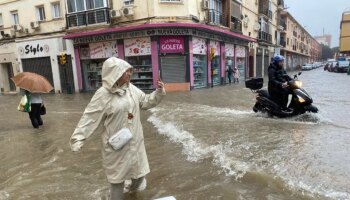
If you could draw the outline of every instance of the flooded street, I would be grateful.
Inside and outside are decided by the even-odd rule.
[[[147,190],[129,199],[151,199],[173,195],[179,200],[192,200],[221,199],[228,200],[263,199],[270,200],[293,199],[337,199],[341,200],[350,199],[350,115],[350,98],[349,75],[324,72],[322,68],[317,70],[305,72],[300,76],[305,88],[314,100],[314,104],[321,111],[317,114],[307,114],[289,119],[269,118],[265,115],[253,113],[252,108],[255,102],[255,94],[242,86],[226,86],[189,92],[168,94],[160,106],[143,113],[142,119],[144,127],[145,142],[151,169],[151,173],[147,176],[148,184]],[[102,168],[100,135],[96,134],[88,140],[81,152],[75,153],[70,151],[68,141],[92,94],[79,94],[75,95],[51,95],[43,96],[48,113],[44,118],[44,126],[38,130],[32,128],[27,115],[16,110],[20,96],[0,96],[0,199],[106,199],[109,187]]]

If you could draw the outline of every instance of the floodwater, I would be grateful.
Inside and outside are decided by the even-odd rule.
[[[313,200],[334,199],[341,200],[350,199],[350,98],[349,75],[329,73],[320,69],[303,73],[300,78],[304,83],[305,88],[314,99],[314,103],[321,111],[317,114],[307,114],[289,119],[269,118],[265,115],[253,113],[251,108],[254,104],[255,95],[251,91],[240,86],[227,86],[182,93],[169,93],[160,106],[142,114],[142,119],[145,131],[145,142],[152,172],[147,176],[148,184],[147,190],[128,199],[152,199],[172,195],[181,200],[204,200],[209,199],[239,200],[264,199],[268,200],[299,199]],[[0,199],[107,199],[109,187],[102,168],[100,142],[99,134],[92,136],[85,145],[82,152],[72,153],[69,148],[68,141],[80,117],[92,94],[79,94],[75,95],[52,95],[44,96],[48,114],[44,118],[44,126],[38,130],[32,129],[27,115],[15,110],[21,96],[0,96]]]

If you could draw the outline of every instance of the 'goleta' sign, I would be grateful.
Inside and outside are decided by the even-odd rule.
[[[184,37],[182,36],[163,36],[161,37],[160,38],[160,52],[163,53],[184,53]]]

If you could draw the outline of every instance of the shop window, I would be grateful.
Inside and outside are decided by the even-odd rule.
[[[173,3],[180,3],[183,1],[181,0],[160,0],[160,2]]]
[[[13,26],[14,25],[18,25],[19,23],[19,16],[17,11],[13,11],[12,13],[11,11],[12,21]]]
[[[239,19],[240,19],[242,14],[241,11],[241,4],[236,2],[237,1],[232,0],[232,5],[231,3],[232,7],[232,11],[231,16],[236,18]]]
[[[45,16],[45,11],[44,6],[39,6],[36,8],[37,12],[37,20],[40,21],[44,21],[46,19]]]
[[[52,16],[54,19],[62,17],[61,16],[61,12],[60,3],[58,2],[53,3],[51,4],[52,12]]]
[[[142,56],[138,56],[126,57],[126,60],[132,65],[134,69],[133,76],[131,81],[134,85],[143,90],[152,90],[153,88],[153,73],[152,66],[151,55],[144,55]]]
[[[130,6],[134,5],[134,0],[123,0],[124,6]]]
[[[204,55],[196,54],[198,55],[193,55],[193,59],[194,75],[194,88],[198,88],[207,87],[207,57],[208,56]]]
[[[3,23],[2,14],[0,12],[0,27],[4,26],[3,25]]]

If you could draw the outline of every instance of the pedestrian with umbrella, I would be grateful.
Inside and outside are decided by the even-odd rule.
[[[43,125],[43,121],[40,115],[44,115],[46,113],[46,109],[43,103],[43,101],[41,97],[41,93],[48,93],[53,90],[53,89],[52,85],[48,82],[46,78],[40,75],[34,73],[28,72],[22,72],[24,73],[20,73],[11,79],[15,84],[18,87],[24,90],[25,90],[25,99],[26,97],[28,102],[27,102],[30,106],[30,108],[26,109],[23,110],[19,109],[21,111],[28,112],[32,125],[34,128],[38,128]]]

